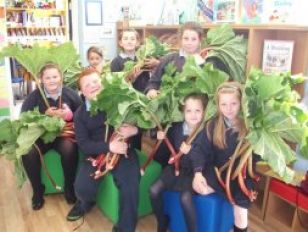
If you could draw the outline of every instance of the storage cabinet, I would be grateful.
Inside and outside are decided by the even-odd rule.
[[[265,214],[264,223],[270,227],[278,231],[293,232],[301,232],[308,231],[308,196],[302,193],[298,192],[298,189],[294,187],[273,179],[270,181],[268,202]]]

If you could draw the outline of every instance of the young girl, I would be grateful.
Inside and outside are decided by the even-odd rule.
[[[135,56],[136,50],[140,44],[140,37],[138,33],[135,29],[124,29],[120,35],[119,46],[120,46],[122,50],[118,56],[112,60],[111,65],[111,72],[118,72],[123,71],[125,62],[130,61],[137,61],[136,54]],[[135,80],[133,84],[134,88],[142,92],[144,91],[150,77],[150,72],[141,70],[134,74],[134,78]],[[145,67],[146,67],[151,70],[155,68],[159,62],[158,60],[154,59],[147,59],[145,62]]]
[[[206,159],[212,159],[203,169],[203,173],[200,172],[196,173],[193,182],[193,187],[196,192],[206,195],[215,191],[221,194],[226,195],[218,180],[214,171],[214,167],[218,168],[224,165],[229,159],[234,152],[240,138],[244,137],[246,134],[246,129],[243,118],[240,116],[241,108],[241,99],[242,95],[240,84],[235,82],[226,82],[217,89],[216,100],[218,111],[216,117],[211,120],[207,123],[206,130],[198,139],[196,146],[192,153],[207,155]],[[230,185],[235,204],[233,205],[235,222],[234,231],[237,232],[247,231],[248,219],[248,207],[250,206],[251,202],[240,189],[236,180],[232,180]],[[253,189],[253,180],[247,175],[245,183],[248,188]],[[224,179],[226,171],[221,174]]]
[[[203,38],[204,32],[203,28],[197,23],[193,22],[187,22],[180,28],[179,32],[180,48],[179,52],[169,54],[162,58],[159,64],[153,74],[145,90],[146,93],[149,98],[155,98],[159,92],[160,85],[162,77],[165,73],[165,69],[169,63],[173,63],[175,66],[178,72],[181,72],[187,56],[194,56],[198,65],[204,65],[205,61],[199,54],[201,47],[201,43]],[[206,62],[212,62],[217,68],[224,69],[223,65],[216,59],[210,58],[206,60]]]
[[[95,46],[91,46],[87,51],[87,59],[90,67],[92,67],[98,71],[100,73],[102,72],[102,68],[104,63],[103,51],[99,48]]]
[[[168,189],[176,191],[180,191],[181,204],[183,208],[186,223],[188,231],[196,231],[196,222],[195,211],[192,199],[193,192],[192,187],[192,183],[194,172],[197,172],[201,170],[203,166],[202,154],[191,155],[190,150],[194,143],[191,145],[186,145],[185,140],[202,121],[204,116],[204,111],[207,104],[207,98],[203,95],[194,93],[187,96],[184,100],[182,111],[184,115],[184,121],[179,123],[174,123],[168,132],[167,136],[177,152],[179,150],[185,154],[180,161],[180,175],[175,177],[175,170],[174,165],[169,165],[165,167],[161,176],[150,188],[150,193],[153,210],[157,220],[157,231],[162,232],[167,231],[168,225],[168,218],[164,215],[162,193],[164,190]],[[158,132],[158,139],[163,139],[165,135],[161,132]],[[162,152],[166,147],[163,143],[157,152]]]
[[[80,75],[78,81],[78,85],[85,98],[85,102],[78,109],[74,117],[77,144],[85,156],[85,158],[81,164],[75,183],[75,190],[78,201],[70,211],[67,216],[67,220],[74,221],[80,218],[94,206],[100,181],[104,178],[95,179],[89,175],[96,171],[96,167],[91,166],[93,165],[86,159],[90,157],[95,158],[97,155],[110,152],[118,154],[127,154],[127,158],[123,156],[119,161],[112,171],[116,186],[118,187],[120,195],[120,206],[118,226],[119,231],[134,232],[137,223],[138,209],[139,184],[140,178],[139,165],[136,152],[134,146],[130,146],[122,140],[116,139],[110,142],[105,141],[105,134],[106,128],[105,124],[106,118],[105,113],[99,112],[93,117],[90,113],[90,100],[94,99],[103,88],[101,84],[100,74],[94,69],[89,68],[83,71]],[[126,124],[118,128],[118,133],[125,139],[137,135],[138,129],[134,126]]]
[[[44,93],[51,108],[48,109],[38,89],[32,92],[25,100],[20,111],[23,112],[32,110],[37,106],[40,112],[40,113],[62,118],[66,121],[72,121],[74,113],[81,103],[81,100],[77,93],[70,88],[62,86],[62,78],[60,69],[56,64],[48,63],[41,70],[39,74],[44,91]],[[76,198],[75,197],[73,185],[75,177],[78,159],[77,152],[77,145],[70,140],[62,137],[57,137],[54,142],[45,145],[42,140],[39,139],[36,143],[43,154],[47,152],[49,149],[54,148],[61,156],[61,160],[64,173],[65,183],[64,189],[65,191],[65,198],[67,202],[71,204],[75,202]],[[33,210],[38,210],[43,207],[44,202],[43,195],[45,190],[45,186],[41,182],[40,172],[41,168],[41,164],[38,152],[36,149],[32,148],[30,152],[22,157],[23,164],[33,189],[32,206]]]

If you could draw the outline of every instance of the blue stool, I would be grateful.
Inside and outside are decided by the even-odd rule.
[[[228,202],[222,197],[215,193],[206,196],[198,195],[193,196],[194,203],[196,208],[197,220],[197,232],[226,232],[230,231],[233,226],[234,222],[233,209],[232,205]],[[187,230],[182,208],[180,202],[179,193],[177,192],[166,191],[163,196],[164,200],[164,206],[165,214],[169,216],[170,220],[169,228],[171,232],[187,232]]]

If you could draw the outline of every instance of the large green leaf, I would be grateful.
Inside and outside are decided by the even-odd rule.
[[[67,42],[57,46],[49,48],[48,52],[50,57],[50,61],[54,63],[58,64],[62,72],[63,72],[67,71],[70,67],[74,67],[79,60],[79,56],[72,42]]]
[[[4,120],[0,122],[0,128],[5,129],[0,132],[0,154],[6,157],[6,159],[11,160],[15,165],[15,173],[17,178],[18,178],[17,182],[21,184],[25,182],[25,177],[23,167],[21,164],[21,156],[29,152],[35,142],[38,138],[42,138],[45,143],[53,141],[60,133],[65,123],[62,119],[51,117],[46,115],[40,114],[37,108],[35,110],[22,113],[19,119],[14,121],[10,121]],[[1,132],[9,134],[5,136]]]
[[[39,71],[45,63],[50,61],[51,58],[46,47],[39,46],[38,44],[34,44],[33,47],[29,48],[22,48],[20,45],[16,44],[8,47],[4,47],[1,52],[1,56],[12,57],[16,59],[24,68],[34,76],[36,77]]]
[[[252,69],[245,84],[243,99],[243,109],[245,121],[249,131],[248,138],[255,152],[261,156],[284,181],[288,182],[292,181],[293,172],[286,166],[295,159],[294,152],[284,140],[295,143],[300,143],[304,157],[307,153],[307,140],[308,136],[307,129],[308,115],[306,111],[299,107],[298,98],[298,94],[292,90],[292,83],[290,73],[275,74],[267,75],[261,71],[256,69]]]
[[[9,47],[4,47],[0,53],[0,57],[11,57],[16,59],[26,70],[32,74],[33,78],[36,79],[39,72],[42,67],[48,62],[52,62],[58,64],[63,74],[68,70],[77,68],[76,64],[80,63],[79,62],[79,57],[75,48],[74,47],[72,42],[68,42],[60,45],[48,48],[35,44],[30,48],[23,48],[18,44],[7,46]],[[73,80],[67,80],[69,81],[64,80],[64,83],[71,81]],[[73,82],[72,85],[76,85]],[[64,79],[66,76],[64,74]]]
[[[295,160],[295,153],[290,148],[279,136],[271,134],[265,131],[259,130],[261,131],[252,131],[247,137],[252,146],[254,152],[260,155],[264,161],[266,161],[275,173],[276,172],[281,178],[289,184],[292,180],[295,173],[286,165]]]
[[[208,31],[207,36],[203,42],[203,48],[209,49],[208,50],[207,58],[215,57],[221,61],[225,66],[229,70],[227,70],[233,80],[237,80],[239,82],[244,83],[246,78],[246,68],[247,40],[241,35],[236,36],[232,29],[230,25],[226,24],[222,24],[222,25],[211,29]]]

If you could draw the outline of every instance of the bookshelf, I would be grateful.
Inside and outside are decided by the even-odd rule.
[[[36,42],[41,43],[62,43],[68,41],[69,37],[68,20],[68,9],[67,2],[63,0],[63,4],[61,4],[61,8],[55,8],[58,6],[54,5],[49,8],[30,8],[18,7],[10,6],[5,8],[6,12],[7,43],[20,43],[24,45],[31,45]]]

